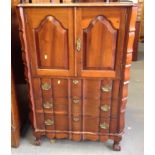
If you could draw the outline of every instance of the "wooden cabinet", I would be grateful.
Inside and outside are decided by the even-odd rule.
[[[25,66],[25,74],[29,87],[29,93],[31,105],[31,119],[34,130],[34,135],[36,138],[36,144],[40,144],[40,140],[41,136],[46,135],[49,139],[66,138],[77,141],[84,140],[99,140],[103,142],[109,139],[114,139],[113,150],[120,150],[120,141],[124,130],[125,116],[125,106],[127,101],[129,77],[130,66],[132,57],[132,49],[134,38],[135,25],[137,6],[132,3],[73,3],[71,4],[46,4],[42,5],[28,4],[22,4],[18,5],[18,15],[23,53],[23,59]]]

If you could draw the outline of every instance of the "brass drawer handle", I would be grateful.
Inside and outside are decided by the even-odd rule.
[[[79,99],[73,99],[73,103],[77,104],[81,102],[80,101]]]
[[[43,103],[43,107],[46,109],[49,109],[53,107],[53,104],[48,102],[44,102],[46,103]]]
[[[102,86],[101,88],[102,92],[110,92],[112,89],[112,87],[107,85],[108,86]]]
[[[103,112],[108,112],[110,110],[110,106],[108,105],[103,105],[102,104],[101,109]]]
[[[47,90],[51,89],[51,85],[48,83],[44,83],[43,85],[42,83],[42,88],[43,90]]]
[[[81,42],[80,38],[77,38],[76,43],[76,49],[79,53],[81,49]]]
[[[54,125],[54,121],[49,119],[48,118],[45,122],[45,125],[50,126],[50,125]]]
[[[73,84],[75,84],[75,85],[79,83],[79,81],[77,80],[73,80]]]
[[[108,129],[109,127],[110,126],[106,123],[101,123],[100,126],[101,129]]]
[[[78,117],[73,117],[73,119],[76,123],[77,122],[81,119]]]

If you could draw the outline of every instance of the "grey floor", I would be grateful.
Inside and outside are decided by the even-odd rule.
[[[131,75],[131,79],[129,87],[129,95],[126,114],[126,123],[125,134],[121,143],[122,148],[121,152],[116,152],[112,151],[111,146],[112,148],[112,141],[109,141],[105,143],[95,142],[86,141],[84,142],[75,142],[67,140],[57,140],[56,143],[52,144],[46,138],[42,140],[42,145],[38,147],[39,146],[36,146],[32,145],[33,141],[33,138],[31,129],[29,129],[29,131],[26,136],[27,137],[21,138],[21,139],[19,148],[16,149],[12,148],[12,155],[67,155],[105,155],[117,155],[115,154],[124,155],[143,155],[144,149],[144,136],[143,138],[144,130],[143,126],[144,124],[144,104],[144,90],[144,75],[144,62],[143,49],[143,45],[140,44],[138,59],[138,61],[132,63]]]

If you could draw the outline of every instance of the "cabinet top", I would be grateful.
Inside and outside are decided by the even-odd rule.
[[[94,6],[98,7],[103,6],[110,6],[108,7],[112,6],[114,7],[117,6],[115,7],[124,6],[133,6],[137,5],[137,3],[129,2],[108,2],[110,3],[102,2],[96,2],[92,3],[26,3],[18,4],[18,7],[90,7]]]

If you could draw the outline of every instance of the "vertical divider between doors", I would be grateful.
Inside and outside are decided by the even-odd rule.
[[[75,76],[80,76],[81,71],[82,67],[81,69],[82,59],[81,61],[82,55],[82,32],[81,34],[82,30],[82,9],[78,7],[74,7],[74,43],[75,59]],[[81,44],[80,42],[81,47],[80,51],[77,51],[76,46],[76,42],[79,37]]]

